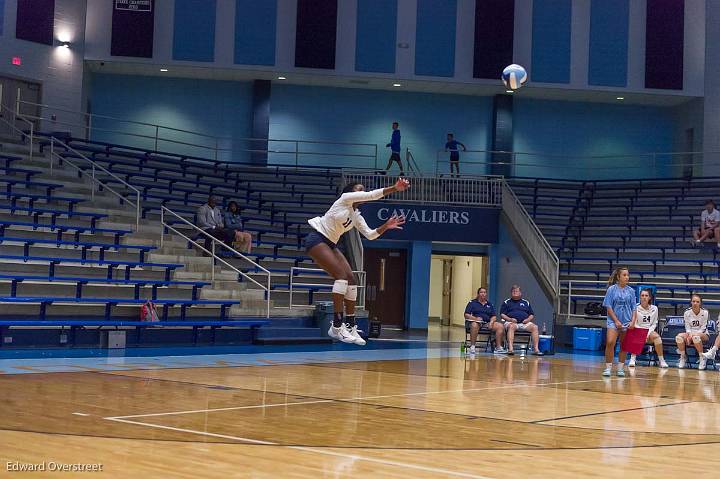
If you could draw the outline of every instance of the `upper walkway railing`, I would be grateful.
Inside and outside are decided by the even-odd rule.
[[[135,121],[109,116],[82,112],[23,100],[18,97],[15,107],[16,116],[37,122],[39,129],[56,128],[71,129],[73,135],[89,140],[108,141],[153,151],[164,151],[206,158],[217,161],[238,162],[249,162],[256,156],[267,157],[267,163],[276,166],[302,166],[334,163],[336,167],[378,168],[378,144],[284,139],[270,139],[223,137],[152,123]],[[40,111],[39,116],[27,113],[29,111]]]
[[[405,191],[397,193],[387,199],[387,201],[401,202],[413,202],[433,204],[443,204],[466,205],[490,207],[502,207],[502,186],[504,181],[502,177],[496,176],[454,178],[429,176],[412,178],[412,187]],[[390,187],[394,185],[396,177],[363,170],[343,170],[343,184],[354,182],[362,183],[367,190]]]
[[[705,176],[709,174],[717,175],[720,170],[720,152],[666,152],[608,155],[561,155],[506,151],[478,150],[461,151],[459,165],[461,175],[501,174],[507,177],[525,177],[545,179],[576,179],[585,180],[686,178]],[[435,176],[444,176],[451,173],[450,153],[440,149],[436,154],[434,172]]]

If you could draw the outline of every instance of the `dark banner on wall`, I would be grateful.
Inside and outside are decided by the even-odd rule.
[[[54,21],[54,14],[55,0],[18,0],[17,5],[16,30],[16,38],[20,39],[49,45],[53,45]]]
[[[154,8],[154,0],[113,0],[111,55],[116,56],[151,58],[153,54]]]
[[[647,0],[645,84],[646,88],[682,90],[683,86],[684,23],[684,0]]]
[[[360,206],[363,216],[370,227],[375,228],[379,226],[394,214],[406,216],[406,223],[401,230],[392,230],[385,233],[381,238],[393,240],[407,240],[455,242],[472,243],[496,243],[498,239],[498,233],[499,209],[466,207],[452,207],[441,205],[417,205],[383,202],[373,202]]]
[[[295,67],[335,69],[336,32],[337,24],[337,0],[297,0]]]
[[[474,62],[474,78],[498,79],[504,67],[513,63],[514,25],[514,0],[485,0],[476,2],[475,17]]]

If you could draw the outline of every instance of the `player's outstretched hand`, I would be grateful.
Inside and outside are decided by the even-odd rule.
[[[388,219],[385,224],[386,229],[403,229],[402,226],[406,220],[405,216],[394,215]]]
[[[394,185],[396,190],[400,192],[404,191],[410,187],[410,181],[404,178],[399,178]]]

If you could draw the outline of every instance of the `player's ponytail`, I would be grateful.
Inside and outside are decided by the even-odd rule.
[[[628,270],[628,268],[624,266],[619,266],[612,272],[609,278],[608,282],[608,286],[610,286],[617,283],[619,279],[620,273],[625,270]]]

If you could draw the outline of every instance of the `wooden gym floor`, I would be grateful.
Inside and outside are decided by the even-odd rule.
[[[116,371],[84,367],[82,372],[0,374],[0,477],[54,477],[52,472],[11,472],[8,468],[31,464],[101,464],[102,472],[64,473],[69,477],[196,478],[203,477],[314,478],[369,477],[388,478],[471,477],[486,478],[671,477],[696,473],[715,475],[720,468],[720,372],[637,367],[631,378],[601,378],[602,357],[509,358],[480,355],[474,359],[458,357],[454,345],[441,356],[427,354],[427,358],[314,362],[252,366],[229,366],[218,358],[212,367],[161,367],[137,363]]]

